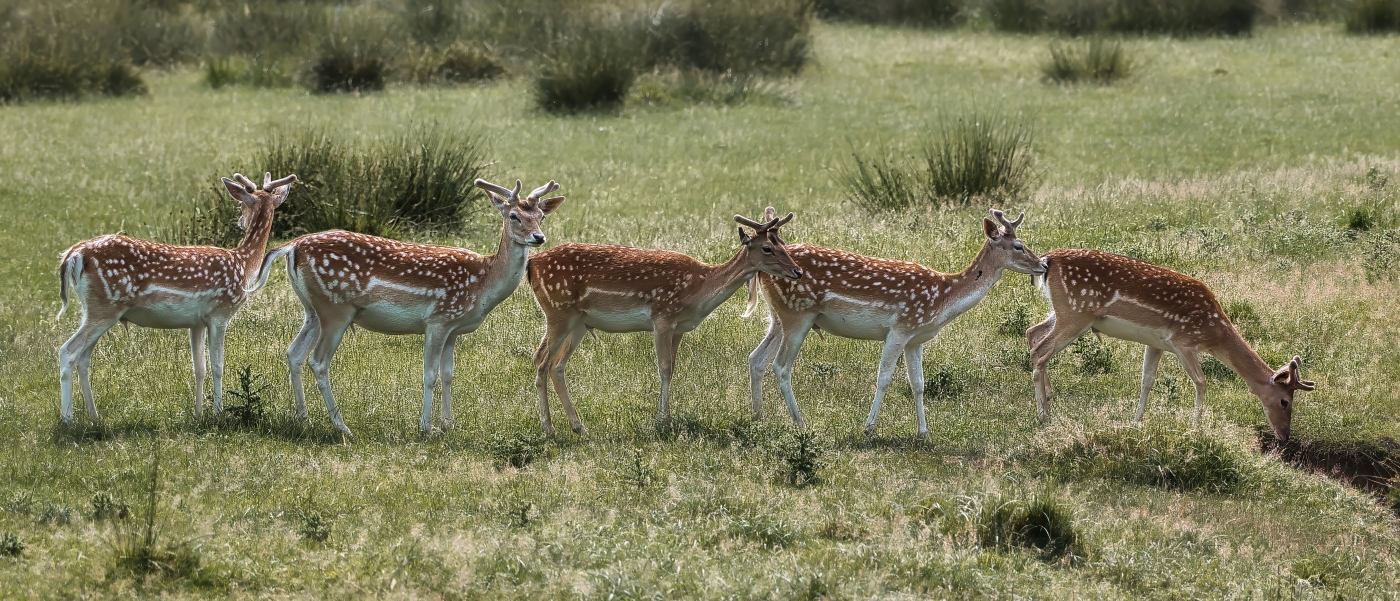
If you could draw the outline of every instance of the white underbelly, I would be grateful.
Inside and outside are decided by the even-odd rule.
[[[1172,333],[1168,330],[1147,327],[1114,317],[1104,317],[1094,321],[1091,327],[1105,335],[1115,338],[1137,342],[1170,352],[1175,352],[1175,348],[1169,341]]]
[[[188,303],[164,303],[133,308],[125,312],[122,316],[128,322],[143,327],[162,329],[179,329],[205,326],[209,311],[209,307],[204,303],[186,302]]]
[[[644,331],[652,331],[654,326],[651,317],[649,307],[644,305],[630,308],[610,310],[603,312],[585,312],[583,316],[584,324],[600,331],[618,333]]]
[[[890,330],[887,319],[882,315],[871,313],[835,314],[822,313],[815,319],[815,324],[822,329],[835,335],[848,338],[870,340],[885,340],[888,336]]]
[[[380,301],[361,308],[354,317],[355,324],[372,331],[388,334],[421,334],[425,332],[426,325],[425,316],[431,311],[431,307],[417,304],[398,304]]]

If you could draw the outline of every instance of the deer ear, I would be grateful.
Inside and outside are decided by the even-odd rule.
[[[1278,369],[1273,375],[1272,380],[1275,384],[1283,385],[1287,386],[1292,377],[1291,364]]]
[[[221,178],[221,179],[227,190],[234,199],[246,204],[256,204],[258,201],[257,197],[252,194],[249,194],[241,184],[227,178]]]
[[[773,220],[777,216],[776,209],[770,206],[765,209],[762,221],[767,222]]]
[[[488,198],[494,207],[503,212],[507,210],[507,205],[503,199],[496,193],[490,190],[485,190]]]
[[[752,239],[742,226],[738,226],[738,231],[740,240],[742,245],[748,245]]]
[[[539,202],[542,212],[546,215],[551,213],[564,203],[566,199],[564,196],[557,196],[555,197],[547,198]]]
[[[1001,235],[1001,231],[998,225],[990,219],[984,217],[984,232],[988,239],[997,240]]]

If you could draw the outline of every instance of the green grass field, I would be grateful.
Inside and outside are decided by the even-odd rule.
[[[815,66],[780,86],[784,100],[726,107],[627,107],[618,115],[549,116],[536,111],[525,78],[478,87],[397,87],[366,96],[311,96],[297,90],[207,89],[193,71],[150,75],[148,98],[0,106],[0,366],[0,527],[27,546],[18,557],[0,556],[0,597],[249,596],[752,598],[984,597],[1344,598],[1393,596],[1400,579],[1400,532],[1389,504],[1260,452],[1255,432],[1267,424],[1257,401],[1236,378],[1213,377],[1202,431],[1190,433],[1191,385],[1173,358],[1166,360],[1140,436],[1212,444],[1229,488],[1140,481],[1059,462],[1079,440],[1125,433],[1135,407],[1141,347],[1110,339],[1107,373],[1094,373],[1070,350],[1054,363],[1055,421],[1037,423],[1024,338],[997,332],[1026,314],[1036,323],[1049,308],[1025,277],[1011,275],[925,349],[926,374],[944,373],[946,396],[929,399],[930,443],[915,441],[912,399],[898,374],[873,441],[859,433],[872,396],[880,343],[810,337],[793,381],[807,421],[828,449],[819,483],[787,485],[774,444],[792,428],[773,379],[766,381],[765,420],[750,422],[746,357],[765,333],[763,318],[741,319],[742,297],[726,303],[682,344],[672,391],[675,431],[654,429],[658,388],[650,333],[588,339],[570,363],[569,379],[589,436],[560,433],[526,468],[498,467],[499,437],[539,432],[531,357],[544,323],[525,288],[457,344],[456,429],[420,439],[422,339],[355,332],[343,344],[331,372],[353,443],[338,440],[312,383],[310,426],[295,427],[284,352],[302,319],[281,267],[237,317],[228,339],[228,384],[244,365],[267,384],[271,429],[194,421],[187,333],[116,327],[98,344],[91,381],[104,422],[86,435],[59,426],[56,349],[78,325],[73,310],[58,323],[57,254],[76,241],[115,231],[144,237],[223,174],[263,170],[243,162],[272,131],[314,125],[359,138],[381,138],[428,120],[473,127],[491,137],[491,180],[560,181],[569,200],[543,227],[550,239],[663,247],[722,262],[738,247],[731,214],[759,215],[766,205],[798,213],[784,237],[958,271],[976,254],[986,205],[871,215],[846,200],[832,173],[858,152],[914,153],[929,125],[978,109],[1026,117],[1034,125],[1037,181],[1028,197],[999,208],[1029,214],[1019,235],[1037,252],[1078,245],[1132,254],[1204,279],[1226,305],[1254,310],[1241,328],[1272,366],[1297,353],[1318,390],[1299,395],[1294,437],[1342,449],[1400,436],[1400,316],[1395,315],[1400,137],[1400,37],[1347,37],[1338,25],[1264,28],[1243,39],[1130,38],[1124,45],[1141,61],[1132,80],[1112,86],[1055,86],[1040,79],[1050,37],[817,25]],[[1001,503],[1051,496],[1070,509],[1078,544],[1057,560],[982,544],[979,518]],[[138,578],[114,560],[138,519],[95,519],[92,498],[106,492],[144,516],[152,458],[159,454],[158,543],[198,556],[200,569]],[[431,240],[492,252],[499,221],[482,217],[473,230]],[[1348,212],[1363,207],[1374,217],[1370,230],[1348,233]]]

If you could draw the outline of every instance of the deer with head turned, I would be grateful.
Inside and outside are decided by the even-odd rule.
[[[66,311],[70,292],[82,303],[82,322],[77,331],[59,349],[61,388],[61,416],[64,421],[72,421],[72,379],[76,369],[89,418],[96,422],[98,415],[91,390],[89,369],[92,353],[99,338],[118,322],[153,328],[190,330],[195,382],[194,416],[202,418],[206,333],[214,387],[213,410],[216,416],[222,412],[224,341],[229,324],[246,298],[245,283],[255,278],[264,255],[275,208],[284,202],[296,175],[275,180],[267,173],[261,191],[245,176],[235,173],[232,179],[222,178],[223,185],[242,208],[238,225],[247,231],[239,245],[231,250],[210,246],[176,246],[110,234],[75,244],[63,253],[59,270],[61,306],[59,317]]]
[[[456,336],[477,330],[488,314],[517,288],[524,273],[530,249],[547,241],[540,228],[544,218],[564,204],[564,196],[546,197],[560,186],[552,180],[522,198],[520,180],[512,190],[477,178],[474,184],[484,190],[503,221],[497,253],[488,257],[456,247],[409,243],[339,230],[304,235],[268,253],[263,265],[263,275],[250,289],[265,285],[268,265],[285,255],[289,280],[305,311],[303,326],[288,349],[291,382],[299,418],[308,419],[301,376],[307,357],[334,427],[351,437],[330,388],[330,362],[348,328],[353,324],[372,331],[394,335],[425,334],[423,375],[424,393],[420,429],[425,434],[432,430],[433,388],[440,378],[442,386],[440,422],[447,428],[452,424],[451,389]]]
[[[771,215],[775,210],[769,208],[770,217],[762,223],[737,215],[740,248],[729,261],[714,266],[677,252],[609,245],[566,244],[538,254],[530,260],[527,277],[537,302],[547,321],[546,332],[534,356],[542,426],[547,434],[554,435],[548,400],[550,379],[575,433],[582,435],[586,430],[576,412],[564,378],[566,364],[586,333],[597,329],[606,332],[653,331],[660,382],[658,424],[664,426],[670,420],[669,387],[680,340],[757,273],[792,281],[801,280],[803,271],[791,260],[777,230],[793,218],[791,213],[780,219]],[[742,226],[754,229],[752,236]]]
[[[1136,420],[1141,420],[1163,351],[1174,353],[1196,388],[1194,424],[1199,427],[1207,383],[1198,356],[1203,352],[1214,355],[1244,379],[1252,393],[1258,397],[1277,439],[1289,438],[1295,391],[1313,391],[1315,383],[1301,379],[1299,356],[1277,370],[1270,368],[1239,334],[1206,284],[1180,273],[1136,259],[1088,249],[1061,249],[1043,255],[1047,271],[1041,285],[1053,308],[1047,320],[1027,330],[1040,419],[1048,420],[1051,388],[1046,367],[1053,356],[1085,332],[1090,331],[1146,345]]]
[[[990,210],[997,221],[983,218],[985,242],[970,266],[958,273],[945,274],[912,262],[876,258],[808,244],[789,246],[789,254],[807,276],[802,282],[785,281],[760,275],[750,287],[748,316],[757,303],[759,287],[768,301],[771,319],[767,335],[749,357],[754,418],[762,418],[762,374],[772,365],[790,414],[797,427],[806,427],[790,385],[795,359],[809,331],[816,329],[849,338],[884,341],[872,406],[865,425],[865,435],[874,437],[880,407],[900,355],[904,356],[915,404],[919,439],[928,439],[923,400],[922,349],[945,325],[978,303],[1007,270],[1038,275],[1043,269],[1034,253],[1017,237],[1016,231],[1026,216],[1008,222],[1001,210]]]

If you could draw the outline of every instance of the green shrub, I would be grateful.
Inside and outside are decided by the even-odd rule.
[[[667,13],[663,12],[652,30],[661,38],[648,46],[652,62],[669,62],[677,66],[718,72],[791,74],[800,71],[811,57],[811,6],[806,0],[771,0],[760,2],[745,0],[713,0],[706,2],[697,0],[681,11]]]
[[[923,158],[926,168],[928,195],[963,206],[968,205],[974,196],[1006,197],[1016,195],[1026,188],[1034,176],[1030,148],[1032,137],[1028,123],[995,114],[975,114],[944,123],[939,132],[924,144]]]
[[[40,513],[36,521],[41,524],[46,525],[67,525],[71,523],[72,517],[72,508],[65,505],[53,503],[48,503]]]
[[[1025,338],[1027,330],[1032,326],[1029,306],[1025,303],[1016,303],[997,326],[997,333],[1005,337],[1014,338]]]
[[[1357,33],[1368,33],[1400,31],[1400,0],[1355,0],[1346,16],[1346,24],[1348,32]]]
[[[1071,35],[1110,32],[1147,34],[1200,35],[1240,35],[1250,33],[1259,10],[1254,0],[1155,0],[1150,2],[1138,0],[991,0],[987,8],[993,25],[1000,30],[1018,32],[1053,31]]]
[[[950,399],[960,397],[965,391],[966,387],[963,380],[950,368],[945,365],[926,375],[923,393],[927,399]]]
[[[299,508],[294,514],[297,524],[297,533],[303,540],[316,543],[324,543],[329,539],[334,523],[317,510],[305,508]]]
[[[326,45],[312,61],[309,69],[308,84],[311,90],[322,93],[378,91],[384,89],[387,65],[380,49],[370,45],[361,44],[358,40],[343,39]]]
[[[5,532],[0,538],[0,555],[11,557],[18,557],[26,549],[26,545],[13,532]]]
[[[230,417],[244,427],[255,426],[266,422],[265,405],[263,395],[271,386],[261,381],[260,377],[253,374],[251,366],[246,365],[241,369],[235,372],[237,377],[237,388],[226,391],[232,401],[225,408]]]
[[[663,71],[658,70],[638,77],[627,102],[659,107],[705,104],[727,106],[754,103],[782,104],[788,99],[778,87],[767,80],[753,75],[729,72],[718,74],[704,71],[671,69]]]
[[[492,57],[477,46],[459,42],[443,48],[426,47],[416,52],[409,60],[409,79],[420,84],[435,83],[462,83],[495,78],[504,73],[504,68]]]
[[[1181,431],[1149,429],[1137,427],[1118,427],[1093,432],[1072,438],[1056,448],[1043,452],[1038,459],[1065,477],[1092,477],[1171,489],[1226,493],[1240,489],[1249,482],[1248,467],[1241,452],[1198,430]]]
[[[620,107],[636,79],[638,72],[639,53],[642,45],[636,35],[618,31],[603,24],[584,23],[572,26],[570,30],[550,45],[542,58],[542,66],[534,81],[534,91],[537,105],[545,111],[557,113],[570,113],[589,110],[608,110]]]
[[[130,507],[126,502],[105,491],[99,491],[93,495],[91,502],[93,512],[92,516],[95,521],[103,521],[108,519],[119,520],[124,520],[130,517]]]
[[[1107,41],[1100,38],[1092,38],[1086,42],[1067,45],[1053,41],[1049,46],[1050,60],[1042,64],[1041,69],[1048,80],[1059,83],[1069,83],[1086,82],[1107,84],[1129,77],[1134,69],[1134,62],[1118,41]]]
[[[827,452],[827,447],[814,430],[805,429],[783,436],[775,445],[774,452],[783,465],[781,476],[784,481],[799,487],[821,482],[821,471],[828,467],[824,458]]]
[[[547,442],[541,433],[536,432],[524,433],[517,432],[510,434],[496,434],[489,442],[489,449],[498,469],[508,466],[518,469],[523,469],[545,454],[547,450]]]
[[[903,209],[929,200],[925,183],[919,175],[893,158],[887,152],[868,158],[852,152],[852,165],[837,169],[835,179],[845,190],[851,200],[872,211]]]
[[[993,497],[984,501],[981,512],[977,517],[976,532],[980,545],[984,548],[1004,551],[1019,548],[1030,550],[1044,559],[1051,560],[1080,553],[1080,537],[1073,523],[1074,519],[1071,510],[1061,502],[1048,495],[1039,495],[1026,500],[1004,500]]]
[[[1071,349],[1079,360],[1079,372],[1088,375],[1107,374],[1112,372],[1116,365],[1116,361],[1111,348],[1096,335],[1080,336],[1072,344]]]
[[[294,62],[290,57],[263,54],[247,57],[238,55],[212,56],[206,59],[204,80],[206,84],[215,89],[233,85],[246,85],[258,88],[283,88],[290,87],[295,84],[294,69],[288,64]]]
[[[844,20],[868,23],[934,27],[951,25],[963,9],[964,0],[816,0],[815,5],[816,14],[825,19]]]

